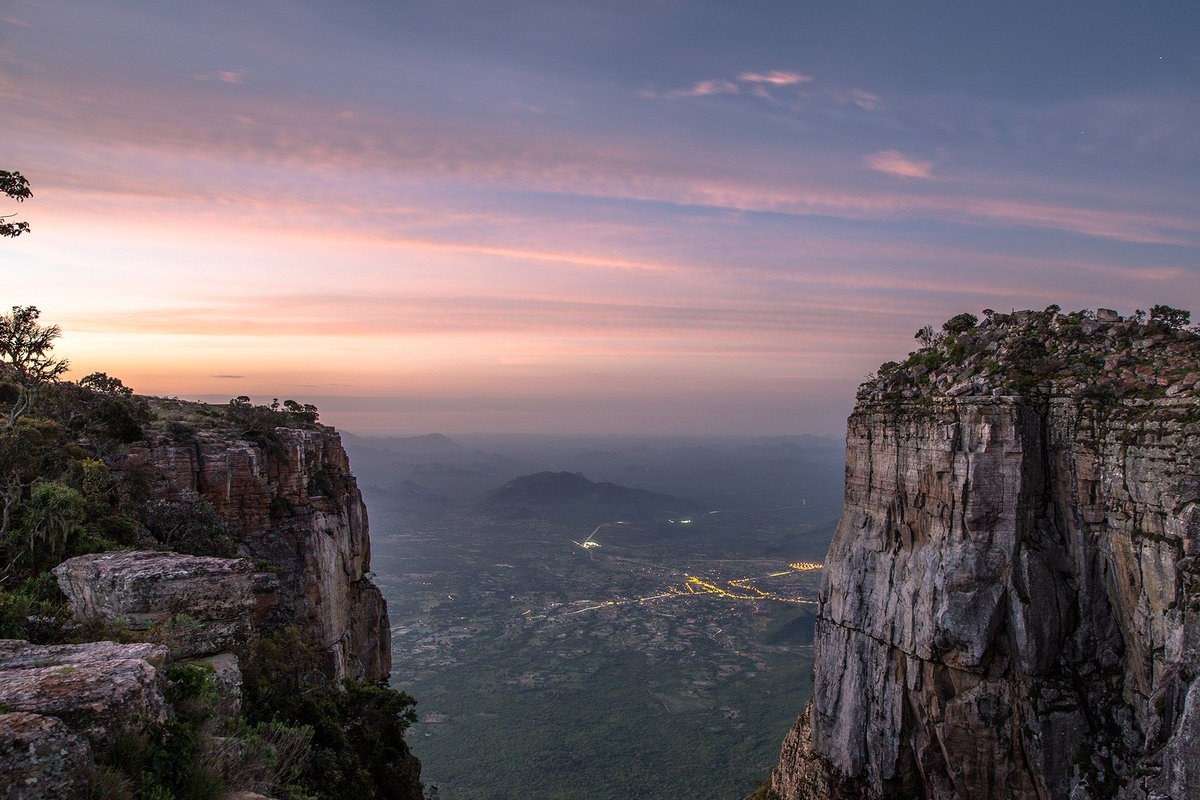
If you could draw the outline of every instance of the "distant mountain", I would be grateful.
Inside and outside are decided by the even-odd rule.
[[[480,509],[488,513],[509,517],[591,517],[599,521],[623,518],[647,519],[674,513],[684,513],[695,504],[681,498],[608,482],[593,482],[580,473],[543,471],[514,479],[488,494],[480,505]]]
[[[461,456],[465,449],[460,443],[443,434],[434,433],[425,435],[372,437],[349,436],[350,439],[383,452],[412,459],[434,459]]]

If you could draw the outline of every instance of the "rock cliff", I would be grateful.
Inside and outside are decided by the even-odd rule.
[[[101,796],[179,796],[186,786],[206,785],[208,794],[266,791],[291,796],[359,796],[416,800],[421,797],[420,766],[403,741],[413,700],[384,686],[390,671],[390,635],[385,601],[369,579],[370,549],[366,510],[337,432],[315,423],[315,409],[254,406],[240,400],[225,407],[116,394],[129,409],[129,439],[113,443],[91,433],[93,391],[70,384],[58,387],[68,398],[75,439],[50,440],[41,458],[63,472],[36,476],[74,481],[79,488],[55,482],[59,516],[79,547],[71,558],[30,571],[24,590],[50,599],[4,619],[30,640],[0,637],[0,799],[15,800]],[[61,415],[38,421],[48,429],[63,430]],[[92,533],[90,527],[122,536],[117,542]]]
[[[809,706],[786,739],[769,788],[785,800],[983,799],[1160,800],[1200,797],[1200,416],[1200,338],[1167,309],[1124,320],[1112,312],[1062,314],[1053,306],[1045,311],[950,320],[942,334],[924,331],[925,345],[902,364],[888,364],[862,387],[847,428],[845,506],[827,561],[814,644],[814,691]]]
[[[375,681],[385,680],[390,672],[390,637],[385,601],[369,578],[370,552],[367,511],[338,434],[330,428],[276,428],[268,441],[248,439],[231,430],[207,426],[191,431],[186,441],[158,432],[125,453],[118,468],[128,471],[140,470],[149,477],[152,493],[166,501],[207,501],[217,512],[235,542],[238,554],[262,565],[279,582],[274,620],[300,626],[328,652],[332,675]]]

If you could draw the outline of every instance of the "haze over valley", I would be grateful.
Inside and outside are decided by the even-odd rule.
[[[818,570],[840,506],[841,441],[819,437],[690,438],[475,436],[344,437],[371,512],[374,572],[391,609],[393,648],[407,654],[401,684],[420,699],[411,739],[428,784],[437,786],[442,800],[521,797],[672,798],[682,791],[694,797],[735,797],[751,792],[775,762],[779,741],[793,721],[786,697],[807,691]]]

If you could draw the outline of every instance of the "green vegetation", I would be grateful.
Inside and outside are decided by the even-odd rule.
[[[413,698],[386,686],[346,680],[340,688],[324,679],[327,657],[290,626],[262,639],[243,661],[245,715],[250,725],[273,725],[302,726],[313,730],[311,752],[295,782],[306,792],[320,798],[339,798],[350,795],[367,800],[405,800],[412,797],[419,786],[419,766],[409,751],[404,736],[409,726],[416,721]]]
[[[271,455],[277,457],[284,456],[282,443],[277,434],[277,428],[309,428],[315,425],[319,416],[317,407],[313,405],[304,405],[292,400],[287,400],[282,403],[276,398],[269,406],[253,404],[248,396],[239,396],[230,400],[226,408],[226,414],[242,437],[261,446]]]
[[[928,407],[935,399],[965,395],[1015,395],[1045,399],[1065,395],[1076,396],[1098,407],[1114,408],[1125,400],[1162,398],[1195,389],[1200,377],[1200,330],[1189,328],[1190,312],[1160,304],[1121,319],[1115,312],[1082,310],[1064,314],[1059,306],[1052,305],[1041,311],[1022,311],[1004,314],[985,308],[982,322],[972,314],[959,314],[946,321],[939,330],[928,324],[914,334],[920,345],[901,363],[887,362],[861,386],[858,397],[918,408]]]

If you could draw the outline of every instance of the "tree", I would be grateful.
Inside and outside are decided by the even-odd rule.
[[[1149,315],[1151,322],[1157,322],[1171,329],[1182,329],[1190,323],[1190,311],[1176,308],[1166,305],[1159,304],[1151,307]]]
[[[79,386],[99,394],[115,397],[128,398],[133,396],[133,390],[125,385],[120,379],[103,372],[93,372],[77,381]]]
[[[954,335],[963,333],[973,328],[978,324],[978,320],[973,314],[967,313],[961,313],[946,321],[943,325],[943,330],[948,333]]]
[[[936,335],[931,325],[926,325],[916,331],[914,338],[921,342],[922,347],[927,348],[932,346],[936,340]]]
[[[27,180],[20,172],[0,170],[0,192],[19,203],[33,196]],[[29,223],[22,221],[7,222],[15,214],[0,215],[0,237],[14,238],[30,230]]]
[[[12,402],[3,428],[11,428],[20,416],[29,410],[36,401],[38,392],[43,385],[56,381],[70,367],[66,359],[55,359],[51,354],[55,342],[61,335],[61,329],[56,325],[44,326],[39,324],[40,312],[36,306],[14,306],[10,315],[0,315],[0,372],[17,387],[17,395]]]

